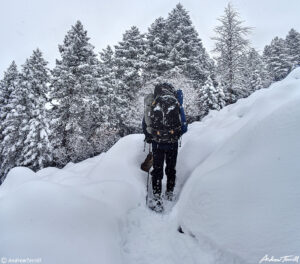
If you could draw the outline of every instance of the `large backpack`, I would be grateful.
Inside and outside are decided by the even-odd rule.
[[[153,93],[149,93],[151,94],[147,94],[144,99],[144,119],[146,126],[146,130],[148,134],[152,134],[151,131],[152,124],[151,115],[151,110],[152,104],[154,100],[154,96]]]
[[[153,94],[156,96],[151,106],[151,133],[153,140],[157,142],[161,142],[170,143],[177,142],[181,135],[181,124],[180,109],[180,105],[176,97],[176,91],[168,88],[169,87],[164,87],[160,89],[158,94]]]

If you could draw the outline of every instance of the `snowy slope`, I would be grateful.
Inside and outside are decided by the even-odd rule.
[[[43,263],[79,263],[177,264],[186,263],[258,263],[264,255],[279,257],[287,255],[300,255],[300,191],[300,162],[300,69],[296,69],[284,80],[274,84],[268,89],[258,91],[249,97],[223,109],[219,112],[213,111],[201,122],[191,124],[189,132],[183,137],[183,144],[178,157],[178,179],[176,189],[179,199],[172,209],[168,203],[168,213],[159,216],[145,208],[146,176],[138,167],[147,154],[143,152],[143,135],[133,135],[122,138],[108,152],[76,164],[69,163],[64,169],[47,168],[35,173],[25,168],[16,168],[12,170],[0,188],[0,257],[15,258],[42,258]],[[184,234],[177,232],[178,225],[182,226]]]
[[[258,263],[266,254],[277,257],[300,254],[300,162],[300,69],[296,69],[284,80],[272,85],[269,89],[258,91],[250,97],[224,109],[219,113],[213,112],[202,122],[193,125],[190,134],[191,138],[180,152],[190,153],[193,158],[189,161],[189,167],[194,168],[182,191],[178,206],[178,218],[184,229],[199,238],[206,237],[214,246],[239,258],[243,259],[242,263]]]
[[[75,164],[70,163],[63,169],[47,168],[35,173],[26,168],[16,168],[11,171],[0,189],[0,256],[13,257],[23,257],[42,258],[43,263],[54,263],[58,264],[73,263],[121,263],[120,232],[120,223],[128,210],[137,206],[144,196],[144,178],[139,168],[139,164],[142,160],[143,137],[139,135],[134,135],[122,139],[106,153],[94,158]]]

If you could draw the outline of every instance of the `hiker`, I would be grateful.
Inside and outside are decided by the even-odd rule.
[[[151,173],[152,178],[153,200],[149,203],[149,207],[157,212],[161,212],[163,208],[161,195],[162,191],[162,183],[164,162],[166,162],[166,166],[165,171],[167,178],[166,190],[164,196],[166,200],[172,201],[176,178],[176,165],[178,150],[178,140],[187,130],[187,125],[182,104],[183,100],[182,91],[180,90],[176,91],[172,85],[168,83],[163,83],[155,86],[154,93],[151,98],[152,102],[149,110],[145,109],[145,115],[142,124],[146,142],[152,144],[153,158],[153,169]]]

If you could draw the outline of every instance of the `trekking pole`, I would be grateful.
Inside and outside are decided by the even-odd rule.
[[[148,206],[148,200],[149,186],[149,181],[150,173],[148,170],[147,181],[147,187],[146,202],[146,206]]]
[[[150,169],[148,170],[147,179],[147,187],[146,202],[147,207],[148,205],[148,200],[149,186],[150,173]],[[152,147],[151,143],[149,143],[149,155],[151,152],[151,147]]]
[[[146,146],[146,141],[144,139],[144,148],[143,152],[145,152]]]

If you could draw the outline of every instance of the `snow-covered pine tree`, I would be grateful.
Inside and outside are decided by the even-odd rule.
[[[242,97],[241,89],[242,89],[243,66],[242,59],[245,57],[249,43],[248,39],[246,38],[250,31],[250,28],[242,26],[243,21],[240,20],[238,12],[233,8],[231,4],[229,4],[225,9],[225,14],[218,19],[222,24],[218,26],[215,29],[216,36],[212,38],[215,42],[215,47],[213,51],[217,54],[216,58],[217,66],[217,72],[219,79],[218,81],[223,83],[225,87],[226,103],[234,103],[238,99]]]
[[[218,110],[222,109],[225,105],[225,96],[223,90],[222,84],[218,84],[215,88],[215,86],[211,78],[212,77],[208,77],[204,85],[201,87],[200,92],[200,98],[199,102],[200,112],[200,118],[202,118],[208,114],[209,110]]]
[[[17,100],[16,96],[19,85],[19,74],[15,62],[13,61],[4,74],[4,78],[0,83],[0,183],[3,181],[7,173],[11,168],[15,166],[16,154],[15,144],[18,140],[18,130],[19,120],[15,113],[17,108]]]
[[[248,66],[250,69],[251,74],[250,76],[252,91],[258,90],[259,89],[268,87],[271,83],[271,78],[268,71],[267,70],[267,66],[263,59],[263,57],[253,48],[249,50],[247,61],[248,62]]]
[[[11,102],[11,95],[13,91],[17,88],[18,84],[18,80],[19,74],[18,72],[16,63],[13,61],[4,74],[4,77],[2,81],[1,79],[0,86],[0,145],[1,145],[3,137],[2,133],[4,129],[3,124],[6,118],[9,114],[12,109],[10,108],[12,107]]]
[[[268,45],[265,47],[263,56],[267,66],[267,68],[270,74],[272,81],[277,81],[281,80],[287,76],[291,69],[292,68],[290,56],[289,56],[285,40],[278,37],[275,37],[272,41],[270,45]]]
[[[125,115],[124,110],[126,106],[126,102],[122,96],[122,92],[120,88],[119,81],[116,77],[116,68],[114,57],[114,53],[111,47],[109,46],[100,53],[101,76],[100,82],[104,92],[103,96],[105,100],[105,104],[103,106],[105,114],[105,126],[116,131],[119,129],[120,122],[125,119]]]
[[[97,75],[94,71],[93,77],[95,81],[93,88],[88,96],[88,99],[90,103],[86,112],[91,114],[86,116],[86,118],[90,127],[89,136],[89,142],[93,148],[94,153],[90,153],[89,156],[97,154],[107,150],[111,145],[107,144],[107,138],[110,133],[109,129],[107,125],[107,121],[109,120],[107,108],[107,99],[109,95],[107,88],[104,84],[104,81],[108,75],[108,71],[113,69],[113,65],[109,62],[113,56],[113,51],[109,45],[99,56],[103,58],[103,62],[96,60],[96,65],[93,65],[94,70],[97,69]],[[96,69],[94,67],[97,65]]]
[[[168,39],[166,45],[169,52],[169,59],[172,63],[172,67],[178,67],[183,70],[184,74],[189,78],[203,84],[208,76],[212,72],[213,63],[202,44],[202,42],[198,35],[198,34],[193,25],[189,15],[187,11],[183,7],[180,2],[169,14],[166,20],[166,30]]]
[[[115,75],[116,68],[114,58],[114,52],[110,46],[106,46],[108,47],[104,49],[100,53],[100,72],[99,87],[101,91],[101,111],[102,123],[97,129],[97,134],[100,135],[97,145],[99,146],[98,152],[105,151],[120,138],[120,123],[126,118],[126,114],[124,110],[127,107],[126,102],[119,93],[119,82],[116,78],[116,73]]]
[[[97,78],[98,72],[98,62],[95,54],[87,36],[87,32],[80,21],[79,20],[68,32],[62,45],[58,45],[61,56],[61,60],[56,60],[56,66],[52,72],[53,76],[51,83],[51,99],[53,106],[51,113],[52,119],[51,128],[51,142],[54,148],[55,162],[59,165],[63,165],[70,161],[76,162],[94,154],[94,148],[90,142],[90,137],[94,135],[95,125],[95,121],[100,113],[99,103],[94,101],[99,97],[95,93],[97,90],[98,82]]]
[[[243,97],[246,97],[257,90],[269,86],[271,82],[269,74],[266,68],[266,65],[263,60],[261,55],[253,48],[251,48],[246,56],[245,55],[244,61],[243,88],[245,89],[241,89],[241,94],[242,92]]]
[[[99,87],[101,91],[101,103],[102,121],[102,125],[107,128],[113,125],[113,121],[114,115],[112,109],[112,103],[115,97],[115,91],[114,86],[116,82],[114,63],[114,53],[111,47],[112,46],[108,46],[99,53],[100,57],[100,61],[99,66],[100,72]]]
[[[169,50],[167,44],[168,40],[168,36],[166,26],[166,21],[163,17],[158,17],[154,22],[148,29],[148,31],[146,35],[147,41],[145,60],[146,64],[145,63],[145,68],[144,77],[146,81],[156,78],[163,75],[167,70],[171,69],[173,64],[169,59]]]
[[[146,44],[143,33],[142,35],[137,27],[133,26],[123,34],[123,39],[115,47],[115,58],[114,60],[116,68],[116,78],[124,83],[124,94],[131,100],[135,98],[136,93],[140,88],[143,82],[142,75],[144,69],[144,65]]]
[[[114,52],[111,46],[109,45],[99,53],[100,57],[99,69],[100,71],[100,76],[107,76],[113,72],[115,70],[112,68],[116,67],[114,65]]]
[[[115,47],[115,52],[114,61],[116,78],[118,83],[117,93],[121,101],[125,102],[124,108],[120,110],[124,112],[125,116],[124,120],[120,120],[120,129],[122,136],[132,132],[136,131],[137,128],[135,124],[135,121],[132,116],[136,110],[136,106],[137,100],[136,96],[143,84],[143,73],[145,65],[145,55],[146,45],[144,35],[140,33],[139,29],[134,26],[123,34],[123,39]]]
[[[48,63],[44,59],[40,50],[38,49],[33,52],[31,57],[27,60],[23,66],[20,78],[20,89],[26,92],[27,99],[26,102],[26,113],[28,113],[28,117],[27,122],[22,122],[19,129],[23,133],[24,137],[23,147],[22,148],[20,157],[18,159],[18,164],[29,167],[34,170],[37,170],[49,165],[52,161],[52,151],[49,140],[49,121],[46,116],[46,109],[47,97],[49,90],[49,82],[50,80],[49,69],[46,67]]]
[[[290,62],[292,66],[292,70],[293,69],[296,67],[300,66],[300,33],[295,30],[296,29],[291,29],[288,33],[285,40],[288,54],[289,54]]]

